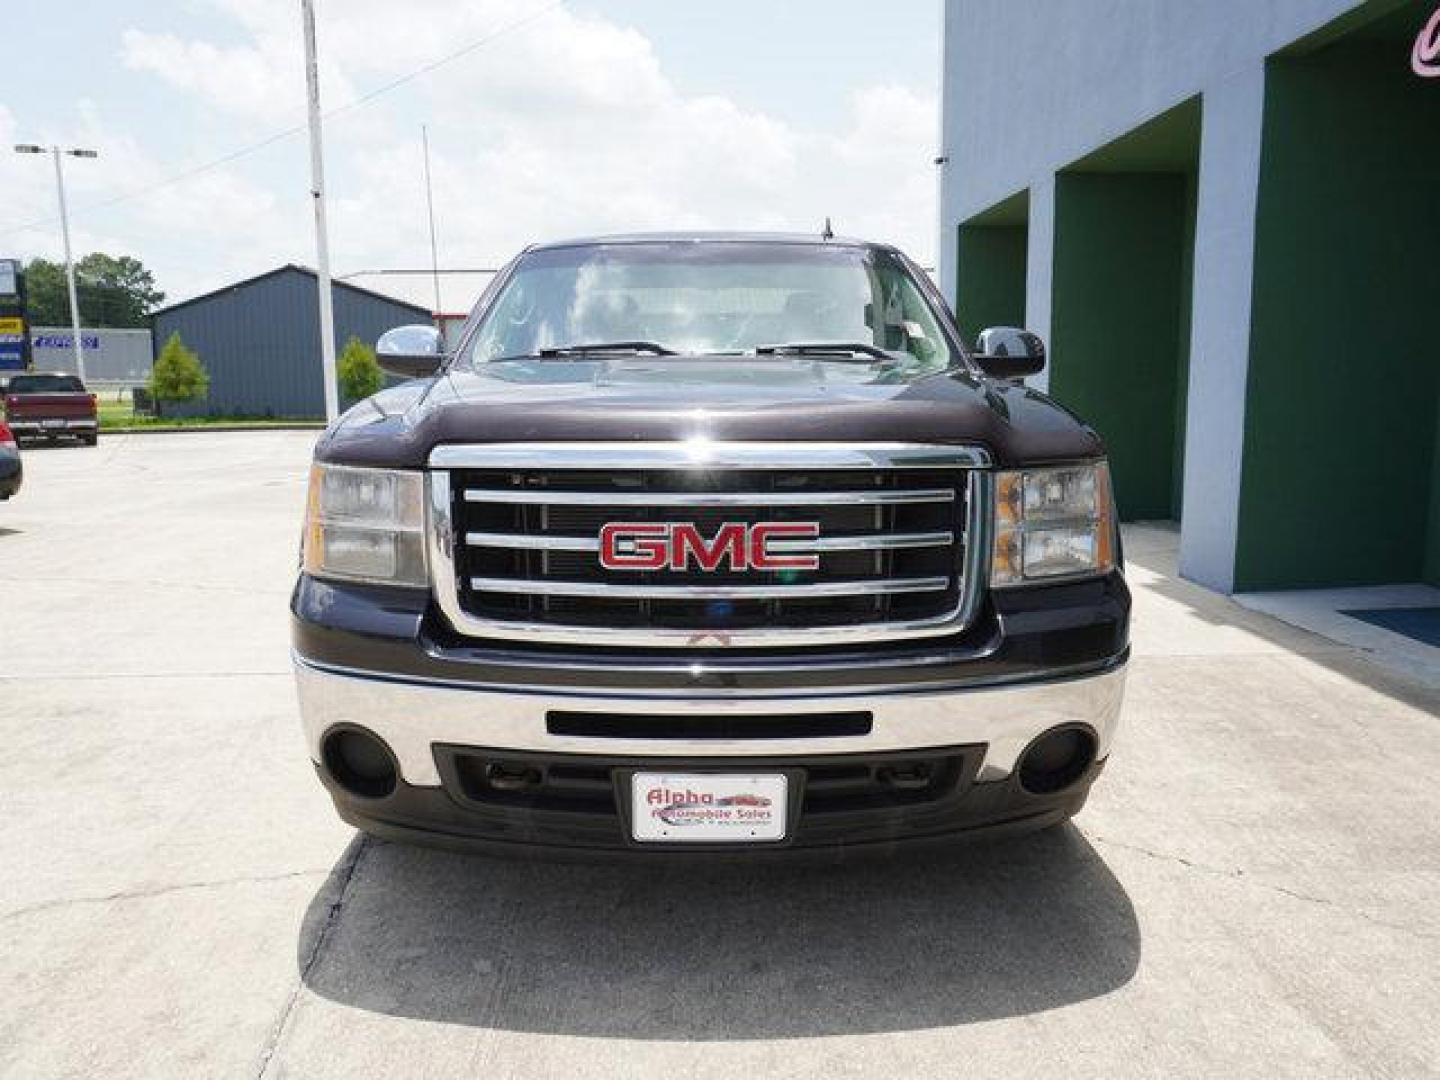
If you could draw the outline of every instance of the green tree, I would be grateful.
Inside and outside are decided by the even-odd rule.
[[[63,264],[36,257],[30,260],[23,270],[25,282],[26,300],[26,316],[31,326],[70,326],[69,308]]]
[[[189,402],[204,399],[208,393],[209,377],[195,352],[184,345],[176,331],[167,340],[154,364],[149,382],[150,395],[157,402]]]
[[[150,312],[164,300],[165,294],[156,288],[153,274],[138,260],[130,256],[116,256],[95,252],[82,257],[76,264],[76,283],[82,323],[90,327],[145,327]],[[35,257],[25,267],[28,319],[32,325],[64,326],[70,323],[69,304],[63,264]]]
[[[379,391],[383,385],[384,379],[383,372],[378,363],[374,349],[364,343],[356,336],[352,335],[346,343],[337,361],[337,375],[342,396],[349,400],[358,401]]]
[[[164,301],[165,293],[157,288],[153,274],[136,258],[126,255],[116,257],[97,252],[82,257],[77,264],[77,289],[82,282],[100,308],[92,325],[142,327],[146,325],[150,313]],[[82,294],[81,303],[83,312],[88,298]]]

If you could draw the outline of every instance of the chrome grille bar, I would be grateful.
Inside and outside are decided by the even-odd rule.
[[[981,447],[886,443],[713,442],[703,438],[672,442],[480,444],[444,446],[432,452],[427,473],[427,558],[435,599],[446,620],[461,634],[477,638],[575,645],[695,648],[697,636],[713,631],[731,648],[810,646],[925,638],[959,633],[979,612],[990,551],[994,495],[989,456]],[[665,574],[631,576],[611,586],[597,565],[593,581],[583,563],[597,554],[599,525],[605,508],[624,508],[624,518],[654,506],[656,521],[687,516],[685,508],[713,506],[704,520],[760,521],[775,517],[777,507],[794,507],[808,520],[807,504],[826,531],[817,539],[772,539],[771,552],[826,552],[828,578],[747,585],[744,575],[724,574],[706,588],[718,588],[742,610],[710,619],[706,594],[637,596],[628,588],[665,588]],[[819,611],[877,612],[868,623],[808,622],[803,610],[812,601]],[[927,591],[904,595],[856,593],[857,588],[896,582],[923,582]],[[839,593],[789,591],[769,599],[740,589],[796,589],[796,585],[852,590]],[[650,606],[674,597],[676,623],[659,622]],[[931,470],[930,477],[892,475],[870,486],[864,472]],[[935,560],[946,535],[955,554],[954,573]],[[830,468],[851,471],[855,481],[808,476]],[[811,491],[782,489],[798,476],[807,476]],[[596,590],[584,596],[558,594],[567,585]],[[890,496],[927,499],[918,504],[880,502]],[[465,491],[490,492],[494,502],[467,498]],[[631,488],[625,472],[640,472]],[[939,509],[953,500],[955,515]],[[726,475],[748,469],[759,476]]]
[[[897,594],[946,590],[950,579],[943,577],[844,581],[789,585],[738,586],[697,586],[627,585],[604,582],[575,582],[540,579],[523,579],[478,577],[469,579],[472,590],[488,592],[508,592],[567,597],[694,600],[718,599],[751,600]]]
[[[796,553],[867,550],[871,551],[946,546],[954,544],[954,534],[950,532],[888,533],[827,536],[811,539],[772,539],[768,545],[770,551],[778,553]],[[580,552],[597,552],[601,549],[598,536],[560,536],[554,535],[481,532],[470,532],[465,534],[465,544],[475,547]]]
[[[466,488],[463,494],[466,502],[512,504],[591,506],[671,506],[704,507],[898,505],[925,503],[952,503],[956,497],[955,489],[915,489],[802,492],[624,491],[573,491],[542,489],[484,489]]]
[[[875,470],[886,469],[973,469],[990,467],[993,458],[983,447],[900,443],[770,442],[728,442],[699,437],[679,442],[652,443],[648,442],[568,442],[441,445],[432,450],[428,463],[433,469],[509,468],[533,471],[580,468],[607,471],[646,470],[658,468],[708,470],[751,469],[780,470],[831,469]]]

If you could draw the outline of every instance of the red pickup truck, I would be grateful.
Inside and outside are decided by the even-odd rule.
[[[63,436],[77,437],[85,445],[96,445],[98,438],[98,413],[96,396],[88,392],[78,376],[65,374],[27,373],[13,376],[4,392],[5,419],[17,438],[44,437],[53,442]]]

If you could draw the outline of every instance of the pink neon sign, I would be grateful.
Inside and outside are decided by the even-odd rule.
[[[1437,8],[1415,39],[1411,57],[1412,69],[1416,75],[1426,78],[1440,78],[1440,8]]]

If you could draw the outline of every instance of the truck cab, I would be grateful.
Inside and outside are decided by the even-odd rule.
[[[968,348],[929,278],[897,249],[876,243],[794,235],[690,234],[606,237],[530,247],[495,277],[448,356],[432,327],[397,328],[379,341],[381,364],[414,379],[354,406],[321,437],[312,467],[300,574],[292,599],[294,659],[309,753],[342,818],[381,837],[505,852],[535,849],[656,857],[875,851],[1055,825],[1079,811],[1110,753],[1124,689],[1129,605],[1103,443],[1080,419],[1018,380],[1045,362],[1038,337],[997,327]]]

